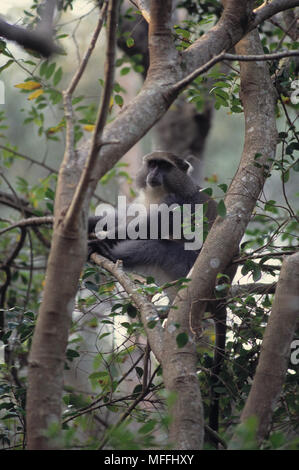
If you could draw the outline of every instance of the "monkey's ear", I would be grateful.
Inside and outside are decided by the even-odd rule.
[[[186,164],[187,162],[188,168],[186,172],[189,176],[190,175],[193,173],[194,169],[194,168],[190,162],[186,160],[185,159]]]

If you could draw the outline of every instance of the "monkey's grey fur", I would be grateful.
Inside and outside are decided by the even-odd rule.
[[[136,178],[136,183],[139,190],[138,202],[144,205],[148,209],[151,204],[165,204],[169,206],[174,203],[179,205],[190,204],[194,213],[195,204],[207,204],[206,215],[209,229],[216,216],[216,203],[204,193],[200,189],[192,179],[190,175],[192,167],[188,162],[168,152],[157,151],[145,156],[141,167]],[[163,239],[154,240],[149,238],[145,240],[140,239],[134,240],[129,239],[123,240],[108,240],[104,241],[96,240],[89,242],[89,254],[96,251],[114,261],[121,259],[125,268],[146,276],[153,276],[159,284],[181,278],[186,276],[196,260],[199,250],[184,250],[185,239],[177,240],[171,239],[167,240]],[[89,232],[94,231],[96,224],[100,218],[92,216],[89,220]],[[170,219],[170,236],[172,228]]]

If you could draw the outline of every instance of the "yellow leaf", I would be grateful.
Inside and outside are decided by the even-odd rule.
[[[39,89],[33,92],[33,93],[29,95],[27,99],[30,100],[36,99],[37,98],[42,94],[45,92],[41,89]]]
[[[37,82],[33,81],[29,81],[15,85],[16,88],[18,88],[26,90],[34,90],[40,88],[41,88],[41,84]]]
[[[91,132],[95,129],[95,125],[86,125],[82,128],[85,128],[83,129],[89,132]]]
[[[64,126],[63,124],[59,124],[58,126],[52,127],[47,130],[47,134],[50,135],[58,132],[61,131]]]
[[[109,106],[109,112],[111,112],[114,102],[114,100],[113,96],[111,96]]]

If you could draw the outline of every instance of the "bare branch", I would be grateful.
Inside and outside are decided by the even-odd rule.
[[[24,244],[26,237],[27,232],[25,227],[21,227],[21,235],[15,246],[12,251],[4,262],[0,266],[0,270],[4,271],[6,276],[5,280],[0,288],[0,340],[2,340],[5,330],[4,331],[5,325],[5,317],[4,310],[6,293],[11,281],[11,264],[18,254],[22,248]]]
[[[40,166],[52,173],[53,173],[57,174],[57,170],[53,168],[42,162],[37,161],[30,157],[12,149],[8,147],[1,145],[0,144],[0,149],[10,152],[15,155],[26,160],[27,160],[33,164],[39,165]]]
[[[86,196],[86,190],[89,185],[94,173],[94,169],[97,159],[99,150],[102,144],[101,140],[103,131],[109,111],[109,105],[114,83],[114,75],[116,47],[116,36],[119,4],[119,0],[112,0],[109,4],[108,11],[107,28],[108,40],[104,78],[104,88],[101,98],[101,102],[96,123],[88,156],[85,163],[82,174],[73,197],[72,201],[66,216],[66,224],[70,226],[79,215]]]
[[[246,262],[246,260],[251,259],[258,259],[263,258],[266,256],[270,258],[282,258],[283,256],[292,254],[296,252],[298,248],[295,245],[293,250],[282,251],[270,252],[264,252],[259,254],[255,254],[244,256],[238,258],[234,258],[232,261],[233,264],[240,264]]]
[[[274,283],[269,284],[265,283],[251,283],[249,284],[236,284],[232,286],[231,287],[229,291],[228,296],[232,298],[252,294],[271,294],[275,293],[276,285],[278,284]]]
[[[54,220],[54,216],[47,216],[43,217],[35,217],[24,219],[21,220],[1,230],[0,231],[0,236],[9,231],[15,228],[20,227],[33,226],[37,226],[45,224],[53,224]]]
[[[83,58],[79,67],[67,89],[64,93],[66,95],[72,95],[80,80],[85,70],[91,55],[95,47],[97,40],[102,29],[103,23],[105,19],[106,14],[108,5],[108,0],[104,0],[103,6],[102,6],[95,31],[94,32],[88,48]]]

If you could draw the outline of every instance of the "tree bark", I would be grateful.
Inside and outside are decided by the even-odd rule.
[[[255,415],[258,419],[257,438],[259,442],[266,438],[271,425],[271,421],[276,404],[279,398],[286,375],[290,354],[290,344],[293,338],[296,326],[299,320],[299,253],[286,257],[283,262],[277,286],[271,313],[266,329],[262,343],[260,357],[250,392],[241,416],[241,422],[245,422],[250,417]]]

